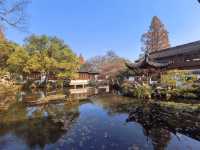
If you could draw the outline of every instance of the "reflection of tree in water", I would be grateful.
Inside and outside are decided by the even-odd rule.
[[[145,129],[144,133],[149,137],[153,135],[154,136],[150,138],[155,141],[154,144],[158,145],[155,147],[161,147],[162,143],[167,143],[170,139],[170,133],[171,133],[178,138],[177,133],[181,133],[182,134],[200,141],[200,120],[199,116],[200,112],[196,111],[186,110],[185,109],[179,110],[175,108],[171,107],[167,107],[161,106],[160,105],[156,103],[140,101],[128,98],[126,99],[123,97],[112,96],[106,95],[104,98],[103,96],[94,98],[94,103],[96,103],[101,106],[105,109],[107,110],[109,115],[115,115],[119,113],[129,113],[129,117],[127,120],[128,122],[131,121],[140,123],[144,128]],[[154,138],[154,137],[158,137],[159,138]]]
[[[0,115],[0,136],[3,136],[11,132],[15,134],[18,137],[24,140],[26,144],[30,146],[31,148],[35,148],[36,146],[40,146],[40,148],[44,148],[46,144],[52,144],[56,142],[61,136],[67,132],[78,117],[79,115],[78,108],[73,106],[73,108],[68,107],[67,110],[65,105],[53,105],[45,106],[44,108],[38,107],[36,107],[33,109],[28,108],[33,112],[27,112],[27,109],[23,104],[19,103],[12,106],[11,107],[8,111],[1,114]],[[45,113],[49,115],[44,115]]]
[[[0,111],[4,111],[4,110],[8,109],[8,107],[12,104],[16,102],[16,98],[15,93],[11,93],[1,94],[0,92]]]
[[[108,110],[109,115],[115,115],[119,113],[129,113],[131,110],[132,112],[127,120],[128,122],[131,121],[137,122],[141,124],[142,125],[144,129],[144,133],[147,137],[148,143],[151,140],[155,150],[162,150],[166,147],[169,142],[171,138],[171,134],[167,128],[162,128],[162,124],[165,124],[165,122],[159,121],[159,114],[158,114],[160,110],[156,110],[154,107],[147,103],[141,101],[135,100],[126,99],[114,96],[110,96],[109,99],[105,97],[98,100],[97,103],[103,107],[104,107],[104,109]]]
[[[171,135],[169,131],[163,125],[165,124],[162,120],[159,115],[159,112],[156,107],[152,107],[149,105],[145,106],[144,104],[143,107],[138,107],[133,111],[129,114],[129,119],[128,117],[127,122],[131,121],[135,121],[139,123],[143,126],[144,132],[144,133],[147,137],[148,142],[150,137],[151,140],[155,150],[164,150],[165,148],[168,144],[171,138]]]
[[[144,105],[141,107],[137,107],[132,110],[129,114],[129,116],[127,120],[127,122],[136,122],[140,123],[143,127],[144,129],[144,133],[149,139],[149,136],[151,140],[155,150],[162,150],[166,148],[171,138],[171,133],[175,135],[176,135],[178,131],[180,133],[185,134],[190,137],[198,139],[198,135],[194,135],[193,132],[199,129],[197,126],[196,130],[194,124],[190,119],[190,124],[187,123],[188,119],[184,118],[185,114],[183,113],[178,116],[174,115],[178,112],[169,112],[165,109],[156,104],[146,104],[148,105]],[[182,120],[182,122],[179,121]],[[198,133],[199,132],[195,133],[198,134]],[[193,130],[188,130],[191,129]]]
[[[153,145],[155,150],[164,150],[167,146],[169,142],[171,139],[171,135],[169,131],[165,129],[159,128],[152,128],[149,132],[149,134],[145,136],[149,136],[151,138],[152,142]]]

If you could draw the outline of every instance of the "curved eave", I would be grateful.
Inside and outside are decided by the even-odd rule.
[[[145,59],[144,58],[142,59],[136,63],[130,64],[126,63],[126,66],[130,69],[141,69],[156,68],[154,69],[159,68],[159,69],[161,68],[165,68],[169,66],[171,64],[169,63],[162,63],[154,62],[148,59],[149,58]]]
[[[163,68],[167,67],[172,63],[160,63],[151,61],[147,59],[147,63],[151,66],[155,68]]]

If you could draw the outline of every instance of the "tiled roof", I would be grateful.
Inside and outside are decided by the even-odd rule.
[[[166,57],[174,56],[175,55],[186,54],[192,52],[200,52],[200,41],[195,41],[197,42],[194,42],[186,44],[180,45],[178,46],[165,49],[155,52],[153,52],[149,54],[150,56],[150,58],[155,59]]]
[[[86,67],[82,66],[82,68],[81,66],[78,72],[81,73],[86,73],[95,74],[99,74],[99,72],[91,70]]]

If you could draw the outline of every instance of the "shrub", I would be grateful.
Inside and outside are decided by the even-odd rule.
[[[152,90],[150,86],[146,84],[142,84],[144,85],[137,85],[135,89],[134,90],[134,94],[132,94],[138,98],[143,99],[150,99],[151,98]]]
[[[10,74],[6,71],[6,70],[1,68],[0,71],[0,78],[5,76],[6,75]]]
[[[138,84],[137,85],[128,83],[127,84],[126,82],[122,84],[122,91],[123,95],[127,96],[134,97],[141,99],[150,99],[151,97],[152,92],[152,88],[149,85],[145,84],[142,85]]]
[[[127,82],[123,83],[121,88],[122,92],[123,95],[128,96],[134,96],[134,93],[133,92],[135,88],[133,87],[135,86],[129,83],[125,83]]]
[[[62,88],[63,86],[63,80],[57,80],[56,83],[57,88]]]

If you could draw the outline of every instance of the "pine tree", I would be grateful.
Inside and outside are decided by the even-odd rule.
[[[150,28],[148,32],[143,34],[141,40],[143,44],[142,50],[145,52],[149,52],[149,53],[157,51],[171,47],[170,46],[169,41],[168,34],[167,30],[166,30],[164,25],[157,16],[154,16],[152,20]]]

